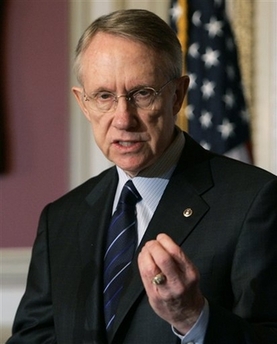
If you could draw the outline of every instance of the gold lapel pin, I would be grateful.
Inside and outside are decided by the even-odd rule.
[[[183,216],[185,217],[189,217],[193,214],[193,210],[190,208],[186,208],[183,212]]]

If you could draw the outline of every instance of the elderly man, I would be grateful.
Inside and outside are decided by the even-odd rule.
[[[84,33],[77,46],[75,68],[80,86],[72,89],[84,114],[90,123],[97,144],[103,152],[115,165],[46,207],[42,214],[32,257],[26,291],[18,310],[11,339],[7,343],[33,344],[53,343],[66,344],[88,343],[107,344],[163,343],[228,344],[262,344],[277,343],[277,178],[268,172],[206,151],[178,128],[175,123],[189,84],[189,78],[182,75],[182,54],[180,44],[175,34],[164,21],[152,13],[142,10],[116,11],[93,22]]]

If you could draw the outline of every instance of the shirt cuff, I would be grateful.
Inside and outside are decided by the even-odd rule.
[[[181,339],[181,344],[202,344],[204,343],[204,339],[208,324],[209,316],[209,305],[207,300],[205,298],[205,303],[202,311],[193,327],[184,336],[177,332],[177,331],[172,325],[172,330],[175,335]]]

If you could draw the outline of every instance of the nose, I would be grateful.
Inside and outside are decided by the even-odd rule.
[[[137,116],[135,108],[134,108],[128,100],[126,96],[127,95],[118,95],[117,98],[115,106],[113,121],[113,126],[117,128],[117,129],[126,130],[136,127],[138,122],[137,120]]]

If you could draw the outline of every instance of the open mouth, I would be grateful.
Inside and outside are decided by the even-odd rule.
[[[138,142],[136,141],[118,141],[117,144],[119,144],[119,145],[124,147],[128,147],[132,146]]]

